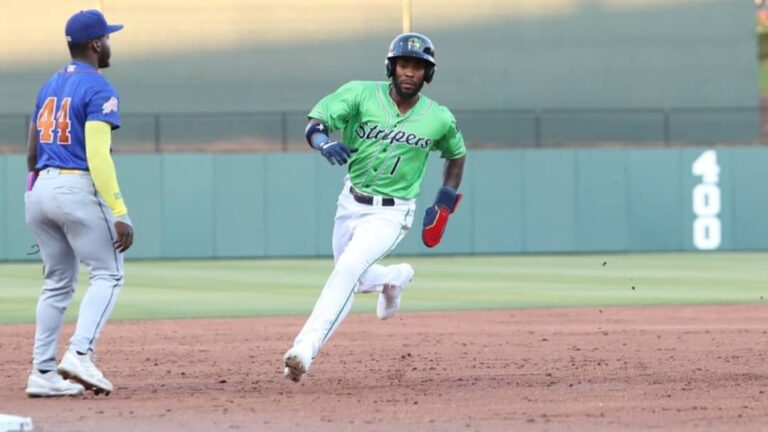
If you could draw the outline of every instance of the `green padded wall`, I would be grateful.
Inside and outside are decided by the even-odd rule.
[[[576,250],[593,250],[622,251],[628,248],[628,204],[626,171],[627,167],[627,153],[623,151],[585,150],[576,153],[576,165],[578,170],[576,188],[576,217],[577,223]]]
[[[429,163],[412,229],[394,253],[402,255],[431,254],[681,251],[695,251],[693,191],[704,179],[694,174],[691,167],[705,152],[716,151],[720,207],[716,217],[722,227],[718,250],[768,250],[768,197],[763,189],[768,182],[768,149],[755,147],[722,148],[518,150],[490,150],[469,152],[461,190],[466,196],[452,217],[441,246],[430,250],[421,245],[420,232],[424,208],[431,204],[441,183],[443,162],[434,154]],[[206,258],[330,256],[335,203],[343,181],[344,170],[330,165],[316,153],[278,154],[237,154],[117,155],[116,160],[121,183],[136,229],[136,241],[129,258]],[[0,203],[0,260],[40,259],[26,255],[34,241],[24,223],[23,192],[25,173],[23,156],[0,156]]]
[[[163,192],[162,213],[163,229],[161,233],[163,255],[184,258],[201,258],[215,256],[214,251],[214,202],[216,198],[213,193],[213,154],[163,154],[163,168],[160,186]],[[131,192],[126,189],[126,195]]]
[[[214,254],[219,257],[266,256],[265,239],[266,213],[264,205],[266,186],[264,180],[265,165],[264,158],[254,154],[216,154],[214,158],[214,194],[215,198],[213,210],[215,223],[214,230]],[[243,191],[239,194],[231,193],[233,189]]]
[[[4,219],[4,223],[0,227],[0,254],[4,251],[4,255],[0,255],[0,259],[20,260],[34,258],[26,255],[32,251],[32,247],[36,242],[28,230],[24,218],[24,190],[27,173],[25,157],[20,155],[0,156],[3,161],[0,166],[4,166],[4,173],[0,177],[3,182],[0,186],[0,196],[3,207],[0,211],[0,221]]]
[[[628,150],[629,163],[627,176],[628,186],[627,196],[631,197],[629,204],[628,224],[632,227],[630,233],[630,248],[638,251],[649,250],[673,250],[682,248],[681,218],[682,192],[680,188],[680,180],[678,156],[679,152],[675,151],[652,149],[654,150]]]
[[[731,179],[729,191],[732,201],[731,209],[732,241],[734,248],[743,249],[765,249],[768,241],[768,193],[765,188],[768,183],[768,162],[766,149],[760,148],[742,148],[726,153],[730,155],[733,168],[730,173]]]

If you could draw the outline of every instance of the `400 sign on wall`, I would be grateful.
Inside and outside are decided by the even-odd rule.
[[[720,168],[717,162],[717,153],[713,150],[706,150],[692,163],[692,173],[696,176],[701,177],[700,183],[695,186],[692,193],[692,208],[696,217],[693,223],[693,245],[700,250],[715,250],[720,246],[722,239],[722,228],[719,216],[721,209],[721,191],[719,185]]]

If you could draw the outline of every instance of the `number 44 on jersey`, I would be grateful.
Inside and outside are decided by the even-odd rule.
[[[36,120],[36,126],[38,130],[41,143],[48,144],[54,143],[54,129],[56,132],[56,143],[62,145],[67,145],[71,143],[70,131],[70,109],[71,97],[63,98],[57,112],[57,97],[48,97],[43,104]]]

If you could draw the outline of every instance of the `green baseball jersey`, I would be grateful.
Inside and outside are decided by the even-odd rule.
[[[352,154],[348,167],[350,181],[359,190],[372,194],[407,199],[416,198],[420,192],[420,185],[426,169],[426,164],[429,153],[434,150],[440,151],[443,158],[452,160],[463,157],[466,153],[463,137],[450,110],[422,94],[418,102],[405,114],[401,114],[389,94],[389,82],[378,82],[352,81],[320,100],[307,117],[322,121],[330,131],[342,130],[342,142],[358,151]]]

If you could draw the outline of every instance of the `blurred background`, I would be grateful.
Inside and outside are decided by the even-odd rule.
[[[744,0],[411,0],[412,29],[430,35],[437,47],[437,80],[424,91],[454,110],[471,146],[476,148],[543,147],[621,145],[755,144],[762,141],[759,124],[758,62],[754,24],[757,9],[763,18],[767,7]],[[350,80],[384,80],[384,59],[389,41],[402,30],[403,0],[332,1],[174,0],[71,0],[34,2],[0,2],[4,38],[0,45],[0,115],[0,147],[7,152],[22,151],[26,126],[36,92],[43,81],[69,59],[62,33],[65,20],[76,10],[101,6],[109,20],[125,24],[125,30],[113,36],[113,66],[105,73],[120,91],[125,127],[116,138],[118,152],[185,151],[308,151],[302,136],[306,113],[319,98]]]
[[[437,78],[423,92],[454,110],[471,153],[464,186],[467,197],[440,251],[426,251],[412,234],[398,251],[409,254],[619,251],[768,250],[768,198],[762,188],[768,179],[768,143],[760,90],[768,91],[768,75],[761,66],[768,8],[762,0],[369,0],[363,1],[247,0],[71,0],[22,2],[0,1],[3,37],[0,46],[0,169],[6,185],[0,189],[0,260],[24,260],[31,240],[23,223],[23,156],[27,126],[38,87],[69,59],[62,30],[68,17],[78,9],[101,8],[109,20],[126,26],[112,37],[112,67],[103,72],[120,92],[123,127],[113,136],[119,176],[141,239],[132,253],[136,258],[307,256],[328,255],[331,224],[341,173],[310,152],[302,136],[307,114],[317,100],[350,80],[384,80],[384,60],[389,42],[402,31],[404,12],[413,30],[429,35],[437,47]],[[425,182],[421,205],[431,200],[439,184],[439,160],[434,160]]]

